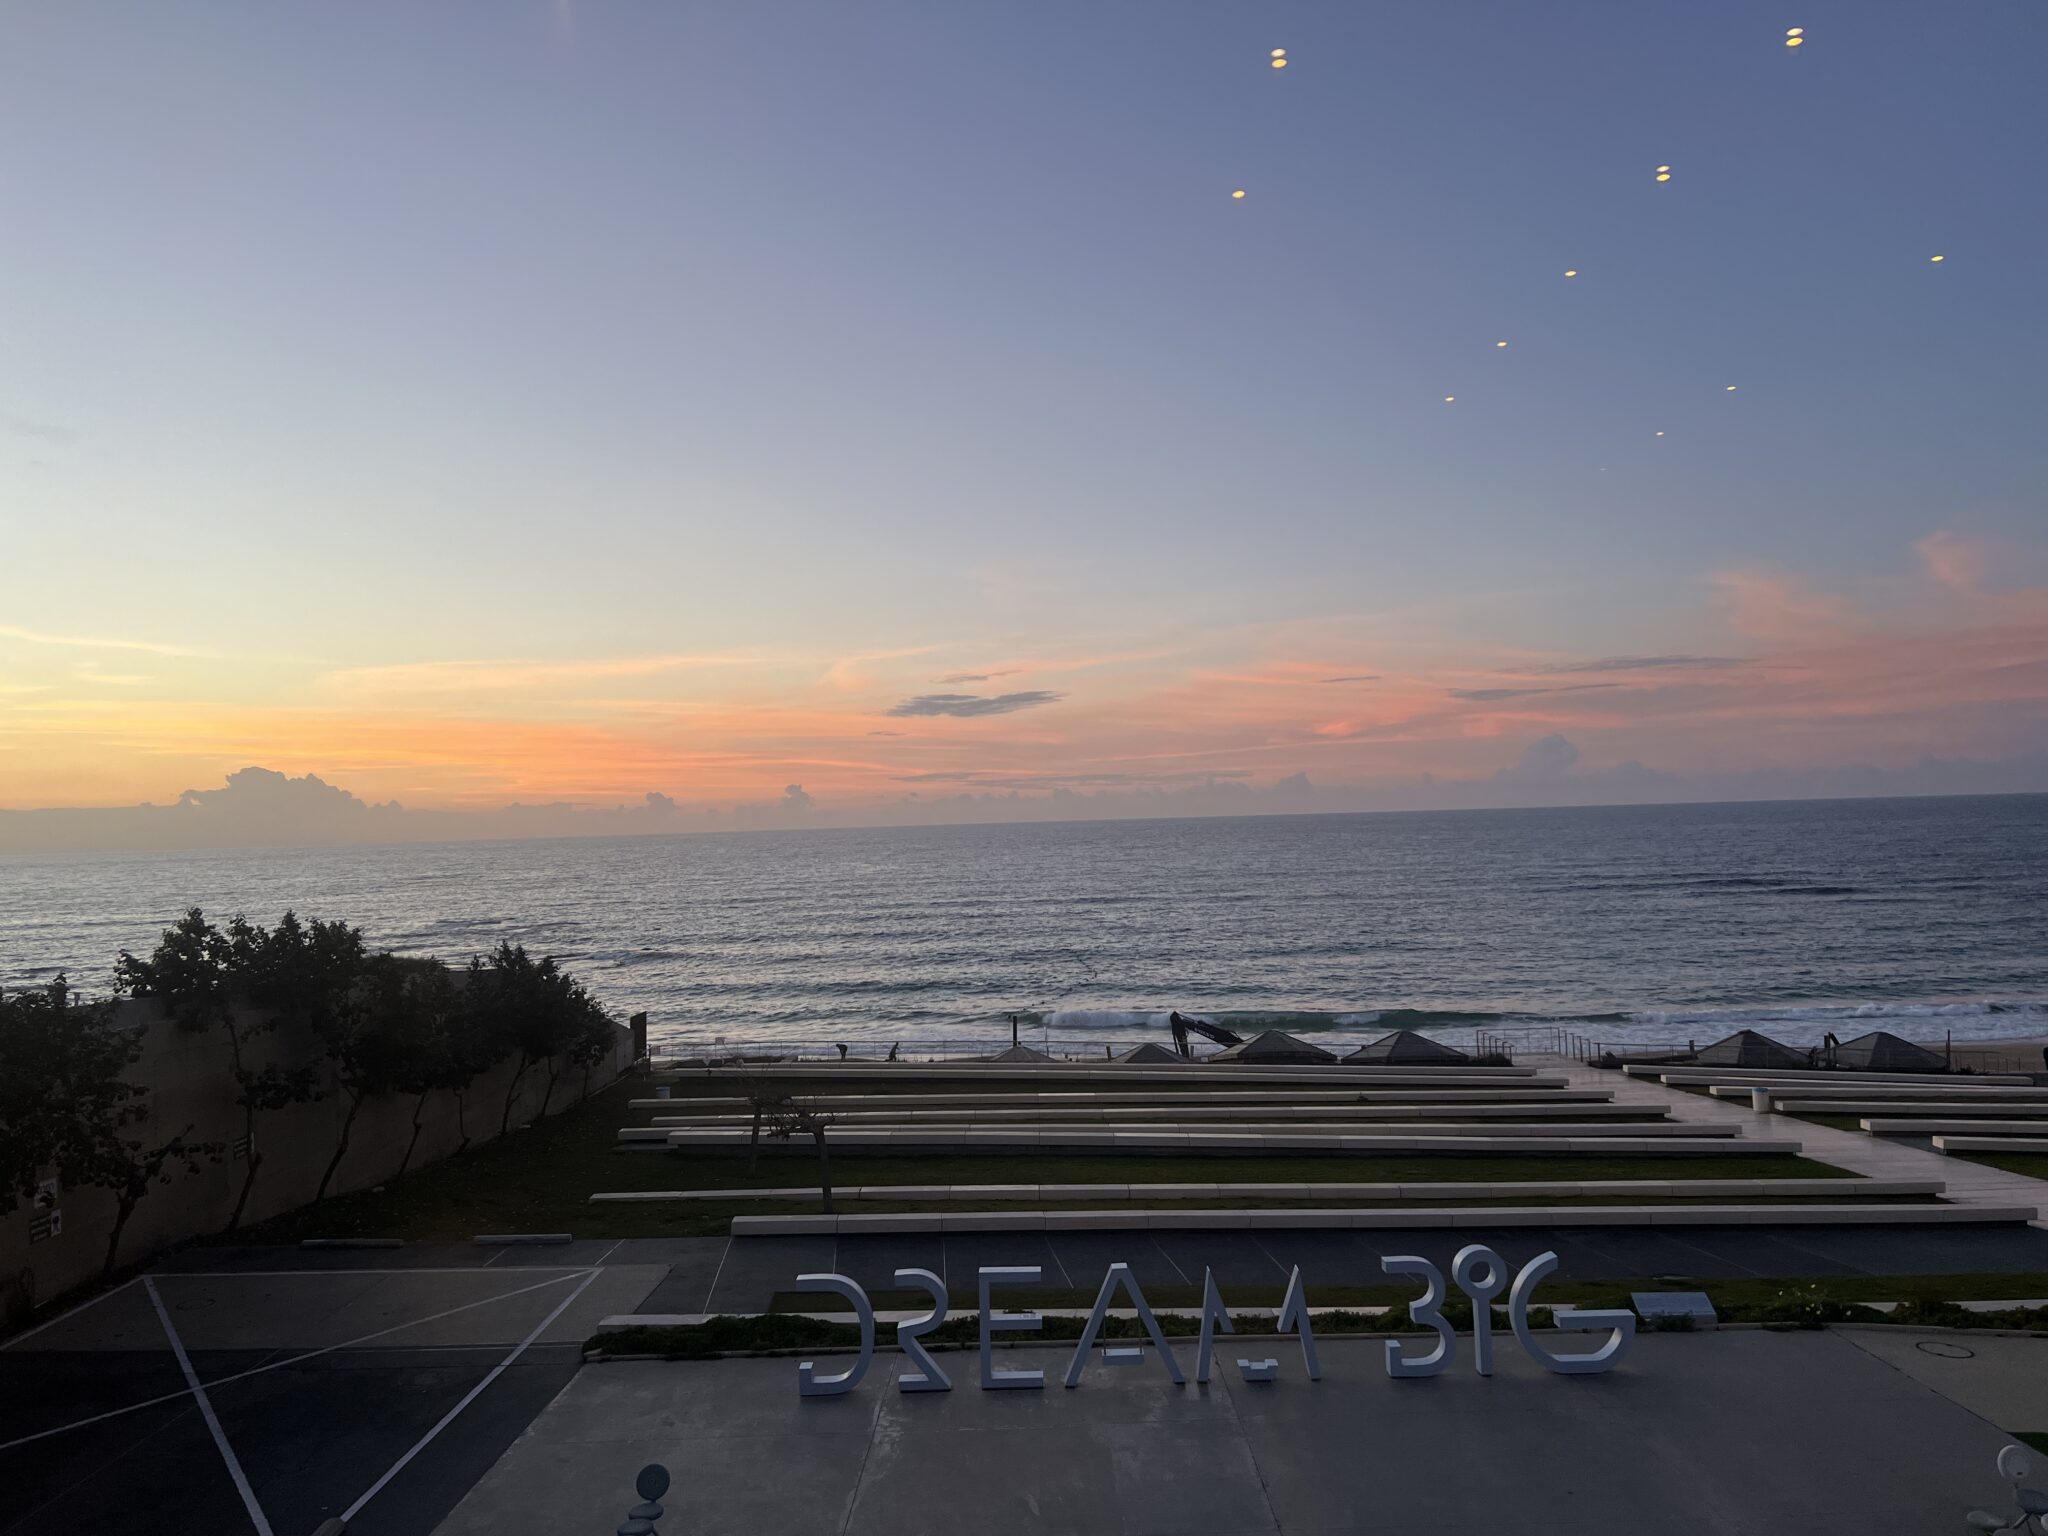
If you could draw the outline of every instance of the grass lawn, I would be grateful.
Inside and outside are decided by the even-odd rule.
[[[1969,1153],[1951,1153],[1950,1156],[2038,1179],[2048,1180],[2048,1154],[2020,1152],[2009,1153],[1997,1152],[1973,1152]]]
[[[1632,1292],[1643,1290],[1705,1290],[1725,1321],[1760,1318],[1792,1298],[1850,1305],[1871,1301],[2034,1300],[2048,1296],[2048,1272],[1894,1276],[1767,1277],[1735,1280],[1702,1280],[1677,1274],[1584,1282],[1551,1278],[1540,1287],[1538,1305],[1568,1304],[1593,1308],[1627,1308]],[[1385,1283],[1311,1287],[1309,1301],[1319,1307],[1404,1306],[1420,1294],[1419,1283],[1389,1281]],[[1002,1290],[1002,1305],[1012,1308],[1092,1307],[1096,1293],[1054,1286],[1016,1285]],[[1284,1284],[1220,1288],[1232,1307],[1278,1307],[1283,1300]],[[1201,1286],[1146,1286],[1145,1297],[1155,1307],[1200,1307]],[[831,1311],[835,1299],[815,1293],[778,1291],[770,1304],[773,1312]],[[870,1291],[870,1302],[878,1309],[922,1309],[930,1305],[923,1291]],[[979,1304],[975,1286],[953,1289],[951,1305],[971,1311]]]
[[[709,1211],[677,1205],[591,1205],[587,1197],[599,1191],[730,1187],[741,1190],[804,1185],[816,1166],[809,1156],[765,1156],[751,1178],[742,1157],[692,1158],[660,1153],[619,1153],[614,1144],[628,1098],[645,1095],[644,1079],[613,1086],[547,1121],[413,1173],[394,1186],[340,1196],[239,1232],[238,1243],[290,1243],[309,1237],[382,1236],[464,1240],[481,1231],[567,1231],[583,1237],[649,1237],[724,1234],[734,1213],[792,1213],[790,1203],[717,1203]],[[1434,1182],[1438,1181],[1825,1177],[1843,1174],[1829,1165],[1795,1157],[1480,1156],[1431,1155],[1393,1157],[1233,1158],[834,1156],[835,1184],[1238,1182]]]

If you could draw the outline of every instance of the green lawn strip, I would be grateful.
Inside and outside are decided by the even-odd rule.
[[[724,1235],[733,1212],[693,1213],[677,1206],[589,1203],[593,1192],[707,1188],[756,1189],[807,1185],[816,1175],[811,1155],[764,1156],[750,1177],[744,1157],[618,1152],[615,1141],[628,1098],[645,1095],[644,1079],[608,1087],[588,1101],[508,1137],[483,1143],[380,1189],[343,1195],[212,1240],[240,1243],[293,1243],[312,1237],[389,1237],[462,1240],[481,1232],[564,1231],[590,1238]],[[833,1157],[834,1182],[841,1185],[1054,1183],[1317,1182],[1553,1181],[1627,1179],[1830,1177],[1843,1171],[1819,1162],[1785,1156],[1520,1156],[1455,1154],[1310,1157],[884,1157],[862,1154]]]
[[[730,1353],[756,1353],[858,1347],[860,1336],[857,1325],[777,1312],[756,1316],[717,1317],[700,1324],[634,1327],[604,1331],[585,1345],[610,1355],[655,1354],[670,1358],[711,1358]],[[1381,1335],[1416,1331],[1405,1312],[1382,1314],[1338,1310],[1315,1316],[1313,1326],[1318,1338],[1352,1335]],[[970,1349],[978,1347],[979,1316],[973,1312],[952,1316],[920,1340],[933,1349]],[[1078,1341],[1087,1323],[1083,1317],[1046,1317],[1038,1329],[1009,1341],[1017,1344]],[[1136,1317],[1106,1317],[1098,1337],[1105,1340],[1143,1339],[1149,1335]],[[1198,1336],[1201,1324],[1198,1317],[1172,1315],[1156,1317],[1163,1335],[1182,1338]],[[1277,1334],[1275,1318],[1260,1316],[1234,1317],[1235,1336]],[[1462,1331],[1471,1329],[1471,1305],[1451,1300],[1442,1307],[1444,1318]],[[1548,1307],[1531,1307],[1529,1323],[1537,1329],[1555,1325]],[[1505,1334],[1509,1324],[1505,1307],[1494,1307],[1495,1328]],[[930,1299],[920,1293],[905,1305],[927,1310]],[[889,1343],[888,1329],[878,1329],[879,1342]],[[1077,1306],[1092,1307],[1092,1296]]]
[[[1670,1275],[1622,1280],[1548,1280],[1542,1287],[1543,1307],[1627,1308],[1635,1290],[1705,1290],[1724,1323],[1797,1323],[1821,1314],[1821,1321],[1915,1321],[1919,1326],[2048,1328],[2048,1309],[2011,1309],[1997,1313],[1967,1313],[1953,1304],[1965,1300],[2032,1300],[2048,1295],[2048,1274],[1931,1274],[1735,1280],[1706,1280]],[[1410,1281],[1311,1287],[1309,1301],[1313,1307],[1394,1307],[1404,1312],[1420,1291]],[[1024,1284],[1004,1287],[1000,1304],[1013,1309],[1095,1307],[1095,1290]],[[777,1290],[768,1303],[769,1313],[824,1313],[834,1308],[834,1299],[804,1290]],[[1202,1287],[1145,1285],[1145,1299],[1155,1307],[1201,1308]],[[869,1290],[868,1301],[882,1311],[925,1311],[931,1304],[923,1290]],[[1277,1286],[1224,1286],[1230,1307],[1279,1307],[1285,1287]],[[980,1303],[973,1285],[952,1289],[952,1305],[971,1309]],[[1869,1300],[1896,1300],[1902,1308],[1888,1314],[1861,1306]]]
[[[1939,1296],[1919,1293],[1886,1314],[1837,1293],[1838,1281],[1757,1280],[1708,1287],[1723,1322],[1758,1322],[1775,1327],[1814,1328],[1841,1322],[2048,1332],[2048,1306],[1973,1313]],[[857,1326],[799,1314],[820,1309],[825,1299],[814,1293],[777,1293],[768,1314],[712,1318],[701,1324],[637,1327],[605,1331],[585,1345],[608,1355],[655,1354],[673,1358],[710,1358],[725,1354],[858,1347]],[[1329,1310],[1314,1318],[1318,1337],[1414,1332],[1407,1305],[1416,1298],[1413,1287],[1323,1287],[1312,1300]],[[1554,1305],[1627,1308],[1629,1285],[1547,1285],[1545,1305],[1532,1307],[1530,1321],[1537,1328],[1552,1327]],[[1010,1298],[1013,1308],[1080,1309],[1092,1307],[1094,1298],[1082,1292],[1051,1288],[1017,1288]],[[937,1347],[970,1348],[978,1343],[978,1315],[954,1315],[925,1338]],[[1080,1316],[1045,1317],[1023,1342],[1060,1342],[1079,1338],[1086,1324]],[[1198,1308],[1200,1296],[1192,1287],[1159,1287],[1146,1295],[1153,1308]],[[924,1293],[877,1291],[869,1299],[878,1310],[925,1310],[930,1304]],[[1107,1317],[1098,1337],[1109,1339],[1143,1338],[1143,1325],[1134,1317]],[[1183,1314],[1157,1316],[1163,1335],[1182,1338],[1200,1333],[1200,1318]],[[1240,1315],[1233,1319],[1237,1335],[1275,1335],[1272,1316]],[[1235,1308],[1276,1307],[1280,1292],[1233,1292],[1226,1300]],[[1471,1303],[1453,1299],[1441,1311],[1459,1332],[1471,1331]],[[1939,1277],[1954,1290],[1995,1285],[1999,1277]],[[1897,1282],[1871,1281],[1889,1294],[1862,1299],[1898,1299]],[[1496,1327],[1505,1330],[1506,1310],[1494,1308]],[[1352,1310],[1384,1306],[1385,1312]],[[1690,1331],[1689,1321],[1673,1331]]]
[[[1788,1113],[1784,1118],[1804,1121],[1818,1126],[1858,1133],[1862,1131],[1861,1120],[1867,1117],[1863,1115]],[[1883,1118],[1874,1114],[1867,1118]]]
[[[1949,1156],[2037,1179],[2048,1180],[2048,1154],[2020,1152],[1950,1152]]]
[[[1546,1208],[1737,1205],[1742,1206],[1930,1205],[1944,1203],[1936,1195],[1848,1196],[1844,1195],[1725,1197],[1638,1195],[1558,1197],[1437,1197],[1423,1194],[1402,1199],[1379,1197],[1274,1198],[1231,1196],[1185,1199],[1093,1199],[1062,1197],[1037,1203],[1016,1200],[950,1201],[837,1200],[834,1214],[925,1214],[1052,1209],[1080,1212],[1122,1210],[1169,1211],[1300,1209],[1511,1208],[1532,1207]],[[686,1201],[690,1207],[709,1207],[725,1219],[738,1215],[824,1215],[819,1198],[771,1200],[751,1199],[737,1193],[732,1199]]]
[[[1887,1315],[1858,1306],[1867,1301],[1918,1303],[1924,1308],[1967,1300],[2024,1300],[2048,1297],[2048,1273],[1986,1273],[1953,1275],[1757,1278],[1705,1281],[1693,1277],[1666,1275],[1583,1282],[1552,1278],[1541,1287],[1542,1304],[1594,1308],[1626,1308],[1635,1291],[1704,1290],[1724,1321],[1795,1321],[1814,1306],[1857,1309],[1839,1320],[1888,1321]],[[1414,1282],[1311,1286],[1308,1300],[1317,1307],[1404,1307],[1420,1293]],[[1096,1293],[1048,1285],[1016,1285],[1003,1288],[1003,1305],[1012,1308],[1091,1308]],[[1156,1307],[1199,1308],[1203,1294],[1200,1285],[1146,1286],[1147,1302]],[[1268,1286],[1224,1287],[1225,1300],[1233,1307],[1279,1307],[1285,1285]],[[771,1313],[829,1311],[832,1299],[815,1293],[780,1291],[770,1299]],[[930,1305],[923,1291],[871,1290],[870,1302],[879,1309],[922,1309]],[[972,1309],[979,1301],[973,1286],[953,1290],[952,1303]],[[1926,1326],[1936,1311],[1901,1311],[1900,1317],[1919,1317]],[[1961,1313],[1966,1318],[2010,1316],[2014,1313]],[[2011,1324],[1969,1323],[1962,1326],[2007,1326]]]
[[[1441,1154],[1193,1157],[932,1155],[889,1157],[864,1154],[834,1154],[832,1164],[835,1185],[864,1185],[1298,1183],[1570,1182],[1627,1179],[1654,1181],[1854,1177],[1834,1166],[1786,1154],[1665,1157],[1569,1155]],[[743,1157],[706,1158],[685,1154],[620,1154],[597,1172],[615,1179],[594,1189],[749,1189],[803,1186],[814,1178],[815,1160],[809,1157],[765,1158],[750,1176]]]
[[[1933,1196],[1836,1197],[1745,1197],[1734,1201],[1660,1196],[1647,1197],[1461,1199],[1412,1197],[1406,1201],[1334,1198],[1297,1200],[1241,1198],[1093,1201],[1062,1198],[1039,1205],[1014,1201],[989,1202],[837,1201],[835,1214],[956,1214],[973,1210],[1054,1209],[1073,1212],[1128,1210],[1188,1211],[1258,1209],[1395,1209],[1425,1205],[1431,1208],[1475,1208],[1617,1206],[1647,1203],[1659,1205],[1918,1205],[1942,1203]],[[586,1212],[553,1227],[537,1225],[525,1230],[569,1230],[582,1237],[728,1235],[732,1218],[743,1216],[795,1216],[824,1214],[820,1200],[758,1200],[737,1196],[732,1200],[590,1206]]]

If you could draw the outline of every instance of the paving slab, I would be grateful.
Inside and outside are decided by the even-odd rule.
[[[1990,1422],[2011,1431],[2048,1430],[2048,1337],[2007,1338],[1980,1334],[1888,1329],[1843,1329],[1842,1336],[1861,1350]]]
[[[616,1364],[585,1368],[442,1523],[438,1536],[554,1536],[615,1520],[639,1465],[657,1459],[675,1475],[664,1522],[682,1530],[777,1532],[777,1536],[951,1536],[956,1531],[1152,1536],[1168,1533],[1411,1536],[1414,1531],[1507,1529],[1556,1536],[1659,1531],[1685,1536],[1781,1536],[1784,1531],[1838,1529],[1888,1536],[1961,1528],[1962,1511],[2003,1494],[1992,1460],[2007,1440],[1998,1428],[1836,1333],[1643,1336],[1619,1369],[1600,1377],[1564,1378],[1544,1373],[1507,1341],[1490,1379],[1459,1365],[1429,1381],[1389,1381],[1380,1341],[1324,1340],[1322,1381],[1304,1381],[1297,1352],[1283,1342],[1278,1382],[1244,1384],[1226,1364],[1209,1386],[1170,1386],[1154,1358],[1123,1366],[1092,1365],[1077,1390],[979,1392],[971,1352],[940,1354],[957,1387],[948,1394],[900,1394],[889,1387],[901,1357],[879,1353],[867,1383],[844,1398],[799,1400],[790,1359]],[[1028,1347],[1003,1352],[1006,1368],[1043,1368],[1057,1384],[1068,1350]]]

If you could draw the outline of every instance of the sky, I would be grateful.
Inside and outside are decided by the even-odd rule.
[[[321,7],[83,3],[0,6],[0,807],[127,807],[294,781],[438,816],[521,805],[664,825],[1520,802],[2048,788],[2048,442],[2044,390],[2048,10],[2030,0],[1262,3],[376,3]]]

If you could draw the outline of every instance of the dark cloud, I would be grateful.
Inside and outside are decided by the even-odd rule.
[[[1338,684],[1379,680],[1380,675],[1374,674],[1363,674],[1361,675],[1348,675],[1326,678],[1320,681],[1325,684]]]
[[[1553,734],[1529,743],[1514,765],[1500,772],[1499,779],[1517,783],[1549,783],[1564,778],[1582,757],[1579,748],[1562,735]]]
[[[785,787],[783,800],[779,803],[783,808],[793,810],[808,810],[814,803],[813,797],[806,792],[800,784],[790,784]]]
[[[892,717],[945,716],[966,718],[1009,713],[1056,702],[1065,696],[1056,691],[1033,690],[986,697],[956,694],[938,694],[924,695],[905,700],[886,712]]]
[[[906,733],[893,730],[878,729],[869,731],[865,734],[870,737],[896,738],[901,737]]]
[[[1467,701],[1490,702],[1529,696],[1615,688],[1623,686],[1615,683],[1596,683],[1555,686],[1490,688],[1484,689],[1449,689],[1451,697]]]
[[[961,672],[946,674],[933,680],[939,683],[952,685],[987,682],[997,678],[1014,675],[1014,669],[1007,669],[979,673]]]
[[[1585,662],[1560,664],[1537,669],[1544,672],[1555,674],[1596,673],[1653,669],[1659,670],[1692,668],[1713,669],[1740,667],[1748,664],[1739,658],[1678,654],[1665,655],[1609,657]]]

